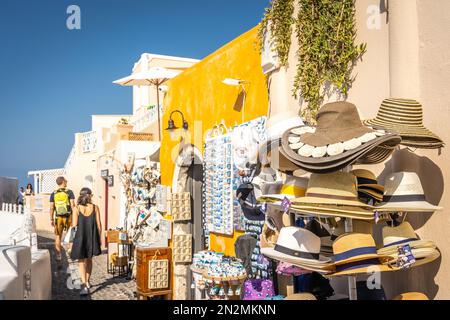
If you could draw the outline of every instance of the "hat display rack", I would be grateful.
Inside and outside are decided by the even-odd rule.
[[[385,162],[400,144],[410,147],[427,148],[425,141],[436,143],[428,148],[440,148],[445,144],[436,136],[425,130],[420,123],[418,130],[419,135],[408,135],[406,143],[401,143],[407,130],[395,130],[390,126],[371,126],[368,122],[364,128],[354,105],[346,102],[325,104],[319,112],[318,118],[322,110],[322,124],[319,120],[316,129],[301,127],[286,130],[280,142],[279,152],[301,169],[311,173],[310,183],[314,175],[313,187],[305,197],[294,199],[286,198],[282,201],[267,201],[267,206],[272,206],[279,211],[288,213],[292,222],[297,217],[317,219],[343,218],[345,234],[354,234],[354,219],[361,221],[385,221],[389,225],[383,229],[383,247],[373,254],[365,255],[379,258],[381,271],[396,271],[430,262],[439,257],[440,253],[434,242],[419,239],[412,228],[406,220],[407,214],[411,212],[431,212],[442,209],[427,202],[419,177],[414,172],[398,172],[387,176],[384,186],[378,184],[374,175],[369,170],[361,169],[353,170],[353,164],[375,164]],[[348,295],[350,300],[358,300],[356,274],[366,273],[367,267],[356,273],[352,267],[347,270],[347,259],[339,263],[335,259],[334,264],[337,269],[328,276],[346,276],[348,281]],[[364,208],[362,200],[360,208],[355,209],[344,189],[339,193],[339,180],[346,176],[338,177],[339,172],[352,174],[357,180],[357,195],[367,200],[368,205]],[[333,209],[331,205],[327,208],[327,203],[332,204],[334,200],[325,200],[314,202],[317,198],[328,194],[320,183],[320,177],[328,174],[336,175],[331,180],[335,182],[333,193],[329,194],[331,199],[338,199],[343,207],[347,201],[349,207]],[[343,123],[347,121],[354,132],[346,132],[345,125],[341,122],[341,129],[329,135],[332,125],[340,116]],[[265,251],[270,258],[283,258],[283,251],[275,249]],[[413,260],[404,265],[400,263],[404,253],[407,258],[411,251]],[[366,246],[377,248],[371,235],[366,241]],[[428,140],[422,138],[421,133],[427,136]],[[342,140],[346,140],[342,147],[340,144]],[[301,259],[290,257],[291,261]],[[365,241],[361,236],[357,241]],[[395,103],[406,103],[402,100]],[[342,247],[348,249],[343,242]],[[294,247],[289,250],[295,251]],[[415,144],[417,138],[419,143]]]

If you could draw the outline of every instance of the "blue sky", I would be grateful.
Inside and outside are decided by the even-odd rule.
[[[143,52],[180,56],[201,59],[257,24],[270,0],[191,0],[167,0],[163,1],[145,0],[42,0],[38,1],[2,0],[0,4],[0,151],[0,176],[19,177],[20,185],[24,185],[28,169],[62,168],[72,146],[75,133],[90,130],[90,114],[126,114],[132,111],[132,89],[113,85],[112,81],[130,73],[133,65]],[[76,3],[81,9],[81,30],[70,30],[66,29],[67,7]]]

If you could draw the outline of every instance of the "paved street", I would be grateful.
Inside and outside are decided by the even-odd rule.
[[[62,261],[58,264],[55,259],[54,241],[53,243],[54,235],[47,233],[40,233],[38,237],[39,247],[43,249],[49,249],[51,254],[52,282],[52,300],[130,300],[135,299],[134,293],[136,286],[134,280],[128,280],[124,277],[114,277],[107,273],[106,266],[107,255],[103,254],[93,259],[93,273],[91,277],[91,295],[86,297],[80,297],[79,292],[80,282],[77,263],[70,260],[67,254],[63,254]]]

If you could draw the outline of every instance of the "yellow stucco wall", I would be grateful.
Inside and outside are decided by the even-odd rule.
[[[189,125],[189,131],[184,142],[194,144],[203,153],[203,144],[206,131],[222,121],[228,127],[268,114],[268,95],[266,81],[261,68],[261,58],[256,44],[257,26],[237,38],[168,82],[169,89],[164,100],[164,113],[162,121],[163,129],[167,127],[170,112],[177,109],[182,112]],[[167,185],[172,185],[175,161],[179,153],[178,141],[172,141],[167,131],[163,131],[160,156],[162,177],[162,184]],[[211,249],[234,256],[234,239],[243,233],[235,232],[234,237],[227,237],[216,235],[211,237]],[[229,86],[222,83],[225,78],[241,79],[250,82],[245,87],[246,91],[245,104],[243,110],[234,110],[240,91],[239,87]],[[181,120],[179,115],[175,114],[173,118],[177,126],[181,127]]]

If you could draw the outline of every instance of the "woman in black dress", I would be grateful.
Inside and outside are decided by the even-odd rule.
[[[77,227],[74,239],[71,254],[71,260],[78,260],[80,276],[82,282],[80,294],[83,295],[88,295],[91,286],[89,281],[92,271],[92,257],[101,254],[101,223],[99,210],[98,206],[92,203],[92,191],[88,188],[82,188],[78,199],[76,209],[73,214],[73,226]]]

